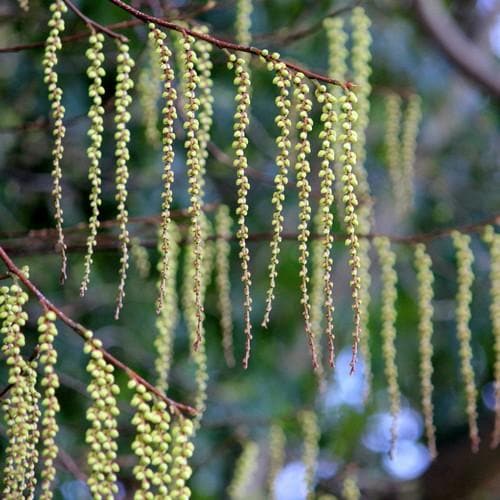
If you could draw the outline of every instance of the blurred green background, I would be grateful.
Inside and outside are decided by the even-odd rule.
[[[194,499],[223,499],[243,441],[250,437],[262,445],[258,476],[248,498],[263,498],[268,424],[280,423],[287,434],[287,465],[279,477],[280,499],[302,499],[301,432],[295,416],[301,408],[316,408],[322,429],[317,491],[338,494],[347,465],[355,465],[364,498],[494,498],[500,489],[500,456],[488,450],[492,422],[493,339],[489,317],[488,250],[476,235],[473,240],[475,278],[472,303],[473,362],[480,395],[478,405],[482,446],[478,456],[470,453],[454,320],[456,281],[454,253],[449,239],[434,241],[429,246],[435,271],[434,398],[439,458],[430,466],[422,433],[418,374],[416,283],[411,247],[396,245],[398,275],[397,362],[403,401],[400,448],[393,463],[387,459],[387,395],[381,355],[379,269],[373,254],[369,342],[373,357],[374,389],[370,402],[363,405],[361,371],[349,379],[347,365],[352,323],[346,254],[342,242],[335,243],[335,309],[337,368],[328,378],[326,393],[318,395],[300,313],[297,243],[283,243],[275,304],[268,332],[259,327],[264,310],[269,250],[267,242],[251,243],[254,341],[249,369],[227,368],[223,358],[214,285],[209,286],[206,307],[209,382],[207,411],[197,439],[191,484]],[[425,30],[410,1],[362,1],[372,21],[373,50],[372,94],[366,165],[375,204],[375,232],[404,235],[480,221],[500,211],[500,165],[499,102],[449,63]],[[125,307],[118,322],[113,319],[119,260],[116,250],[97,251],[88,295],[81,299],[78,292],[83,270],[83,252],[77,249],[69,253],[69,280],[62,288],[58,283],[59,259],[42,238],[23,238],[31,230],[53,227],[50,170],[51,133],[47,125],[49,109],[41,69],[42,47],[0,55],[0,241],[19,265],[30,265],[32,280],[70,316],[95,331],[108,350],[150,380],[154,380],[156,271],[144,280],[132,262],[126,288]],[[89,217],[86,147],[87,113],[86,40],[64,44],[58,67],[68,119],[63,166],[63,204],[66,226],[73,226]],[[85,472],[86,359],[80,340],[61,324],[58,340],[61,412],[60,455],[56,498],[88,498],[81,481]],[[312,70],[327,73],[327,45],[324,29],[292,43],[280,43],[278,35],[316,24],[337,6],[350,5],[350,1],[255,0],[252,21],[255,46],[271,48]],[[415,174],[416,204],[413,212],[404,218],[395,210],[384,153],[384,91],[416,92],[423,98],[423,122],[419,136]],[[252,233],[270,230],[275,151],[274,96],[270,75],[258,60],[252,62],[253,83],[249,157],[251,182],[249,226]],[[235,204],[234,172],[224,159],[230,152],[234,92],[223,52],[213,49],[215,116],[212,139],[219,151],[207,163],[206,202]],[[161,150],[146,142],[142,111],[136,98],[133,107],[128,213],[133,217],[159,214],[161,194]],[[446,1],[449,14],[497,65],[500,54],[500,1]],[[14,0],[4,0],[0,6],[0,47],[42,41],[47,34],[48,2],[31,0],[31,11],[23,14]],[[184,321],[177,328],[170,395],[175,399],[192,404],[195,390],[194,373]],[[107,112],[103,152],[103,220],[114,219],[113,117]],[[126,379],[116,374],[124,395],[121,414],[123,499],[133,491],[130,410],[126,400]],[[234,38],[235,2],[222,0],[195,18],[223,38]],[[236,244],[232,244],[231,264],[232,299],[237,359],[243,355],[242,295]],[[103,24],[130,19],[110,2],[76,1],[85,14]],[[175,209],[188,207],[186,174],[180,140],[175,163]],[[147,60],[145,28],[141,26],[126,31],[136,63],[135,79]],[[136,224],[130,226],[131,234],[148,243],[152,269],[156,269],[155,226]],[[195,10],[206,2],[172,1],[134,2],[143,8]],[[285,212],[285,231],[297,231],[297,194],[290,185]],[[116,45],[106,41],[106,98],[112,96]],[[71,13],[67,15],[67,34],[85,30],[85,25]],[[34,341],[38,306],[30,303],[30,343]],[[313,159],[311,180],[316,190],[318,162]],[[5,380],[5,367],[0,364],[0,382]]]

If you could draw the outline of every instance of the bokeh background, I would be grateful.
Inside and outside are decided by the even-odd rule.
[[[301,429],[295,417],[301,408],[315,408],[322,429],[316,491],[338,495],[346,470],[356,470],[363,498],[495,498],[500,490],[500,456],[487,448],[493,421],[493,341],[489,312],[488,250],[476,235],[472,244],[475,255],[472,318],[474,368],[480,396],[478,402],[481,449],[476,456],[470,452],[454,319],[456,280],[454,253],[450,239],[437,240],[428,245],[435,271],[434,398],[439,457],[431,464],[425,444],[419,398],[416,284],[411,247],[398,244],[397,363],[403,400],[400,439],[394,460],[388,459],[388,401],[381,354],[379,269],[374,257],[370,313],[370,346],[373,358],[374,386],[370,401],[363,402],[363,366],[352,376],[347,375],[352,323],[346,254],[342,242],[335,243],[335,307],[337,366],[328,376],[325,393],[318,394],[300,314],[297,243],[284,242],[272,321],[267,331],[260,327],[267,284],[268,243],[251,243],[254,305],[254,342],[249,370],[226,367],[223,357],[214,284],[209,285],[206,308],[209,383],[207,411],[197,438],[191,483],[194,499],[224,499],[243,442],[250,438],[260,443],[259,473],[247,498],[263,498],[269,424],[281,424],[287,436],[287,458],[276,484],[279,500],[304,499]],[[402,236],[479,221],[500,212],[500,97],[471,79],[443,54],[410,1],[379,0],[362,2],[372,20],[373,52],[372,94],[366,165],[375,205],[375,232]],[[152,270],[148,278],[141,277],[132,261],[126,291],[125,307],[118,322],[113,319],[119,256],[111,243],[96,253],[90,290],[84,299],[77,294],[83,270],[82,232],[70,232],[69,281],[62,287],[58,284],[59,262],[50,237],[28,231],[52,227],[49,110],[41,67],[42,47],[0,54],[0,241],[19,265],[30,265],[32,280],[69,315],[95,331],[108,350],[153,381],[156,283],[156,227],[145,224],[132,224],[129,231],[147,245]],[[61,324],[58,340],[61,412],[60,454],[56,498],[89,498],[84,484],[85,462],[86,359],[80,340]],[[63,181],[65,224],[70,227],[88,218],[87,108],[86,40],[64,44],[58,67],[68,116]],[[255,46],[271,48],[311,69],[327,73],[327,41],[323,28],[298,40],[282,42],[290,32],[318,24],[331,10],[354,1],[255,0],[252,27]],[[388,88],[400,93],[415,92],[422,96],[423,115],[415,167],[415,210],[403,217],[395,208],[384,153],[384,99]],[[274,91],[269,74],[258,60],[252,62],[253,85],[250,136],[250,233],[270,231],[275,154]],[[212,137],[214,147],[207,164],[206,202],[235,204],[234,172],[230,156],[234,88],[226,68],[224,52],[213,50],[215,115]],[[161,194],[161,151],[146,140],[142,110],[137,98],[132,107],[129,212],[131,218],[159,214]],[[500,2],[496,0],[444,1],[445,12],[500,73]],[[31,11],[23,14],[15,0],[4,0],[0,6],[0,47],[43,41],[47,33],[48,1],[31,0]],[[185,326],[181,319],[176,335],[170,396],[189,404],[194,396],[194,373]],[[112,112],[106,114],[103,156],[103,220],[115,218]],[[234,36],[235,1],[217,0],[194,19],[208,24],[214,33],[231,40]],[[122,499],[132,492],[131,411],[124,396],[121,418]],[[230,262],[237,359],[243,355],[242,295],[235,242]],[[104,24],[127,20],[128,16],[109,2],[75,1],[86,15]],[[186,173],[180,142],[175,163],[175,209],[188,207]],[[158,1],[135,1],[145,10],[191,13],[207,2]],[[146,30],[141,26],[127,30],[136,64],[135,79],[146,62]],[[285,231],[295,232],[297,224],[297,195],[290,185],[285,212]],[[115,43],[106,41],[106,98],[113,95]],[[67,33],[86,30],[80,19],[67,14]],[[30,344],[34,341],[38,305],[30,304]],[[126,379],[116,374],[126,396]],[[5,381],[5,368],[0,362],[0,381]],[[0,445],[5,446],[5,434],[0,426]],[[319,162],[312,160],[313,180]],[[111,229],[105,242],[115,241]]]

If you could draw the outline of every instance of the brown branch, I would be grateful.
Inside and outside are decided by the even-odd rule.
[[[48,300],[43,294],[24,274],[14,263],[10,258],[2,246],[0,246],[0,258],[11,273],[17,276],[20,281],[27,290],[38,299],[41,306],[45,309],[53,311],[59,319],[69,327],[86,342],[87,340],[88,330],[83,326],[70,318],[60,309]],[[175,401],[168,397],[143,378],[133,370],[109,353],[102,346],[98,349],[102,352],[104,359],[117,368],[125,372],[128,377],[137,381],[137,383],[144,385],[148,390],[166,403],[174,412],[178,413],[183,412],[192,415],[196,414],[196,410],[189,406]]]
[[[100,24],[91,19],[81,12],[79,8],[75,6],[71,0],[62,0],[67,6],[70,9],[89,26],[89,28],[93,29],[107,35],[108,36],[119,40],[123,42],[127,42],[129,40],[125,36],[117,33],[107,27]]]
[[[269,61],[273,60],[272,55],[256,47],[243,45],[221,39],[208,34],[202,33],[166,20],[153,16],[147,14],[127,4],[121,0],[107,0],[115,5],[145,23],[152,23],[180,33],[184,35],[189,35],[197,39],[203,40],[221,49],[232,51],[243,52],[264,58]],[[311,79],[339,86],[348,89],[352,88],[356,85],[350,82],[343,82],[306,69],[294,63],[287,61],[282,61],[288,68],[295,72],[301,72],[307,77]]]
[[[470,40],[466,38],[460,28],[446,11],[440,0],[414,0],[414,7],[424,27],[448,58],[452,62],[468,77],[482,86],[495,96],[500,98],[500,70],[494,58],[489,56]]]
[[[497,214],[476,223],[459,226],[455,226],[424,233],[404,236],[399,236],[375,232],[357,235],[361,238],[372,240],[378,237],[387,237],[395,244],[410,245],[428,242],[449,237],[454,230],[469,234],[481,232],[488,225],[500,225],[500,214]],[[7,238],[3,243],[4,248],[11,253],[29,255],[53,253],[57,238],[54,228],[33,231],[15,238]],[[114,251],[118,249],[120,243],[116,235],[108,234],[100,234],[97,238],[96,250],[103,251]],[[78,253],[86,251],[86,238],[69,237],[67,242],[68,252]],[[146,217],[133,218],[129,221],[135,224],[156,225],[160,223],[160,216],[150,216]],[[256,243],[271,240],[272,232],[260,232],[250,234],[247,241]],[[141,239],[141,245],[147,248],[157,248],[157,238]],[[296,241],[298,236],[296,232],[282,233],[283,241]],[[79,231],[87,227],[85,222],[69,228],[69,234]],[[116,220],[103,221],[103,227],[111,227],[116,225]],[[347,237],[345,233],[333,233],[335,239],[342,240]],[[321,238],[321,234],[311,233],[311,239]],[[187,211],[178,211],[179,216],[187,216]],[[236,240],[233,234],[230,239]],[[214,235],[208,239],[215,239]]]

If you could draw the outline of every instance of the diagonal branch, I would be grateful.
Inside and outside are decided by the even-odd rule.
[[[272,55],[267,51],[251,46],[247,46],[224,40],[215,37],[208,34],[193,30],[170,21],[149,15],[129,5],[121,0],[108,0],[113,4],[145,23],[151,23],[172,30],[176,31],[184,35],[189,35],[197,39],[203,40],[221,49],[240,52],[244,52],[261,57],[269,61],[274,61]],[[306,69],[294,63],[286,61],[282,61],[291,71],[303,73],[307,77],[311,79],[339,86],[348,89],[354,88],[355,84],[348,82],[343,82]]]
[[[461,30],[446,11],[440,0],[414,0],[414,7],[421,20],[424,27],[450,60],[468,77],[481,85],[496,97],[500,97],[500,69],[494,58],[489,56],[470,40],[466,38]]]
[[[9,272],[16,276],[28,291],[37,298],[41,306],[45,309],[53,311],[59,319],[69,327],[86,342],[87,334],[88,330],[83,326],[70,318],[61,310],[47,299],[43,294],[24,274],[14,263],[5,251],[0,245],[0,259],[2,259]],[[152,393],[162,400],[179,415],[182,412],[192,415],[196,414],[196,410],[189,406],[175,401],[168,397],[143,378],[133,370],[112,355],[103,348],[100,348],[104,358],[115,367],[125,372],[128,377],[135,380],[144,386]]]

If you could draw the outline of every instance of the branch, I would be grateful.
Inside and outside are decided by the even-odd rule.
[[[202,33],[163,19],[149,15],[127,4],[121,0],[108,0],[115,5],[145,23],[152,23],[180,33],[184,35],[189,35],[197,39],[203,40],[221,49],[247,53],[264,58],[269,61],[273,61],[272,55],[267,52],[255,47],[242,45],[217,38],[208,34]],[[348,89],[353,88],[355,84],[348,82],[343,82],[315,72],[310,71],[296,64],[286,61],[282,61],[289,69],[295,72],[300,72],[310,79],[339,86]]]
[[[442,5],[440,0],[414,0],[414,7],[425,28],[449,59],[468,77],[481,85],[496,97],[500,97],[500,71],[496,62],[493,57],[489,57],[480,48],[467,38]]]
[[[70,318],[61,310],[49,301],[43,294],[23,273],[14,263],[7,254],[2,246],[0,246],[0,259],[3,261],[9,272],[16,276],[28,291],[37,298],[41,306],[45,309],[53,311],[59,319],[69,327],[86,342],[88,330],[83,326]],[[98,349],[102,352],[104,359],[117,368],[125,372],[128,377],[135,380],[140,384],[144,385],[148,390],[162,400],[178,414],[182,412],[192,415],[196,414],[196,410],[190,406],[174,401],[168,397],[130,368],[101,347]]]
[[[370,240],[379,237],[388,237],[393,244],[410,245],[428,242],[449,237],[454,230],[469,234],[481,232],[488,225],[500,225],[500,214],[496,214],[476,223],[446,228],[424,233],[404,236],[399,236],[375,232],[357,235],[358,237]],[[32,231],[23,235],[17,235],[12,242],[6,241],[2,245],[11,253],[27,255],[48,254],[53,253],[57,238],[54,228]],[[74,238],[69,237],[67,241],[68,252],[78,253],[86,251],[86,241],[85,236],[80,236],[76,233],[86,228],[86,224],[82,223],[67,229],[67,234],[75,234]],[[119,239],[113,234],[100,234],[97,238],[96,250],[103,251],[114,251],[118,249],[120,244]],[[130,218],[130,224],[158,225],[161,219],[159,215],[146,217]],[[248,238],[249,242],[259,242],[268,241],[273,237],[271,232],[251,233]],[[140,244],[147,248],[157,248],[157,238],[141,239]],[[282,240],[287,241],[296,241],[299,236],[296,232],[282,233]],[[111,227],[117,224],[116,219],[102,222],[103,227]],[[343,240],[348,236],[344,233],[338,232],[332,235],[338,240]],[[176,218],[186,215],[187,211],[177,211]],[[322,235],[312,233],[310,238],[317,239]],[[229,240],[235,240],[236,236],[232,235]],[[210,236],[211,241],[218,236]],[[187,237],[182,242],[189,241]]]

